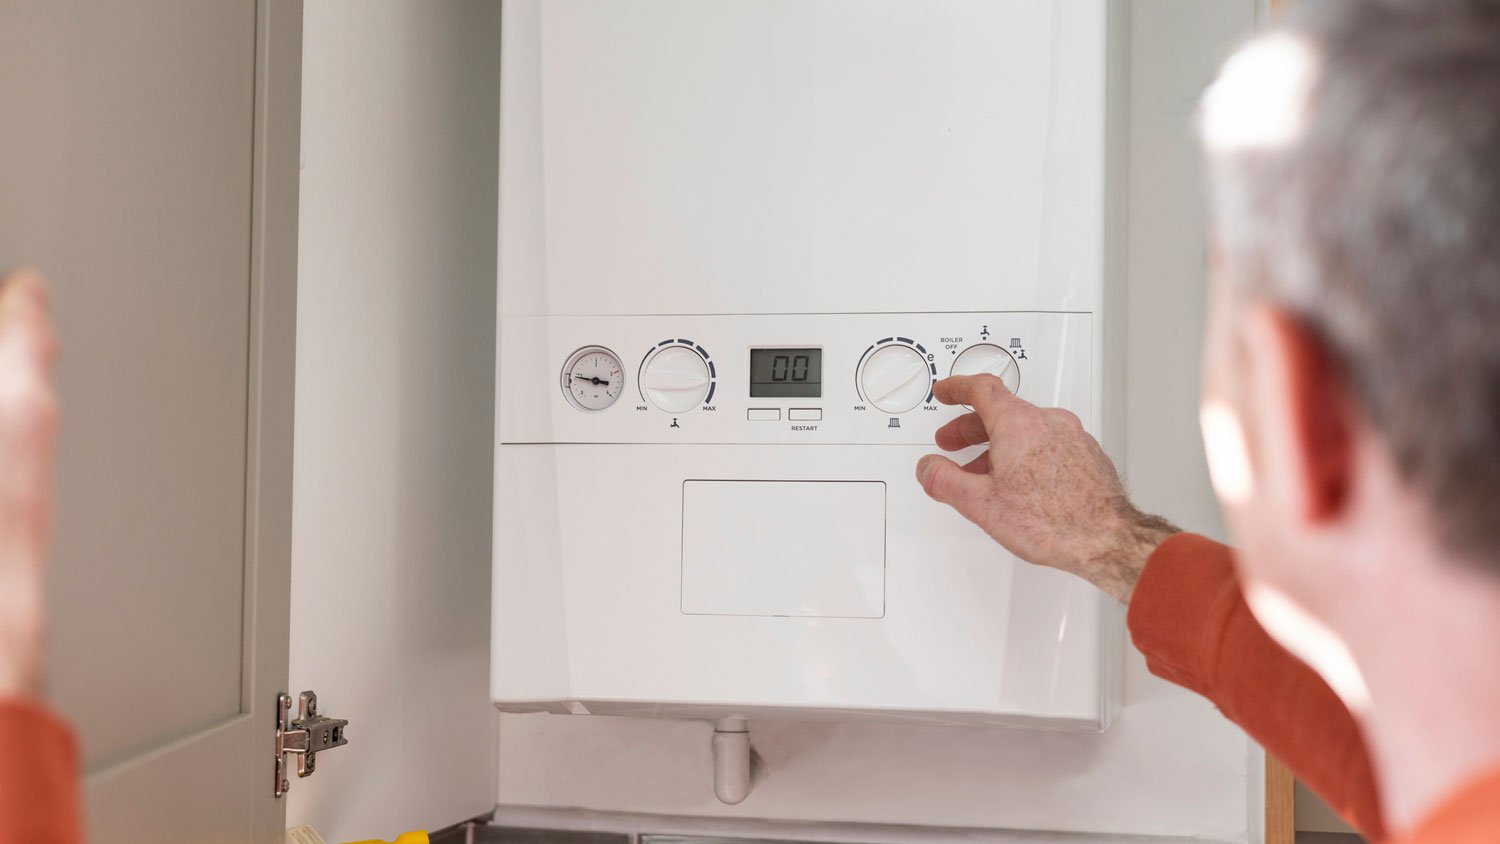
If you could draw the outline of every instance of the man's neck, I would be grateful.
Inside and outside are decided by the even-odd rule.
[[[1407,835],[1465,784],[1500,767],[1500,730],[1495,721],[1500,708],[1500,578],[1467,563],[1434,562],[1428,576],[1414,578],[1386,600],[1384,610],[1349,622],[1348,641],[1371,697],[1366,711],[1355,713],[1363,725],[1381,786],[1383,807],[1389,829]],[[1387,547],[1381,557],[1402,553],[1400,548]]]

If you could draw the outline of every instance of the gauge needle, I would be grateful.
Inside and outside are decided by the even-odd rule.
[[[579,380],[601,386],[608,386],[610,382],[596,377],[584,377],[576,375],[571,376],[576,380]]]

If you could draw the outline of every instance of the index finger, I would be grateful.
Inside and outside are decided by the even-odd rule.
[[[934,398],[945,404],[970,406],[983,419],[988,426],[1021,400],[1012,394],[1001,379],[991,374],[983,374],[952,376],[937,382],[934,388]]]

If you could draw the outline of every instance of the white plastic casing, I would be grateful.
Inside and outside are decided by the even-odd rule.
[[[968,352],[965,365],[1009,371],[1025,400],[1075,411],[1095,433],[1108,427],[1102,396],[1108,145],[1105,64],[1112,37],[1105,0],[1023,4],[812,0],[643,0],[631,4],[517,0],[506,3],[503,47],[492,698],[502,710],[683,716],[873,717],[1101,730],[1118,707],[1119,611],[1086,583],[1017,562],[976,527],[924,495],[913,474],[937,427],[962,411],[933,403],[930,386]],[[580,412],[558,389],[560,366],[588,345],[618,354],[626,377],[622,397],[602,412]],[[751,348],[818,349],[822,382],[818,397],[751,398]]]

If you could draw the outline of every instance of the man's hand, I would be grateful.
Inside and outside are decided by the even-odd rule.
[[[50,373],[56,350],[45,287],[39,275],[24,272],[0,278],[0,698],[36,693],[40,682],[44,620],[42,574],[50,543],[53,458],[58,416]]]
[[[917,466],[917,477],[929,496],[954,508],[1021,559],[1081,576],[1126,604],[1148,557],[1163,540],[1178,530],[1164,520],[1138,512],[1129,501],[1113,464],[1075,415],[1065,410],[1040,408],[1012,395],[1000,379],[987,375],[949,377],[936,385],[935,396],[941,403],[970,405],[975,410],[949,422],[936,432],[936,445],[949,452],[988,443],[988,450],[963,467],[937,454],[924,457]]]

